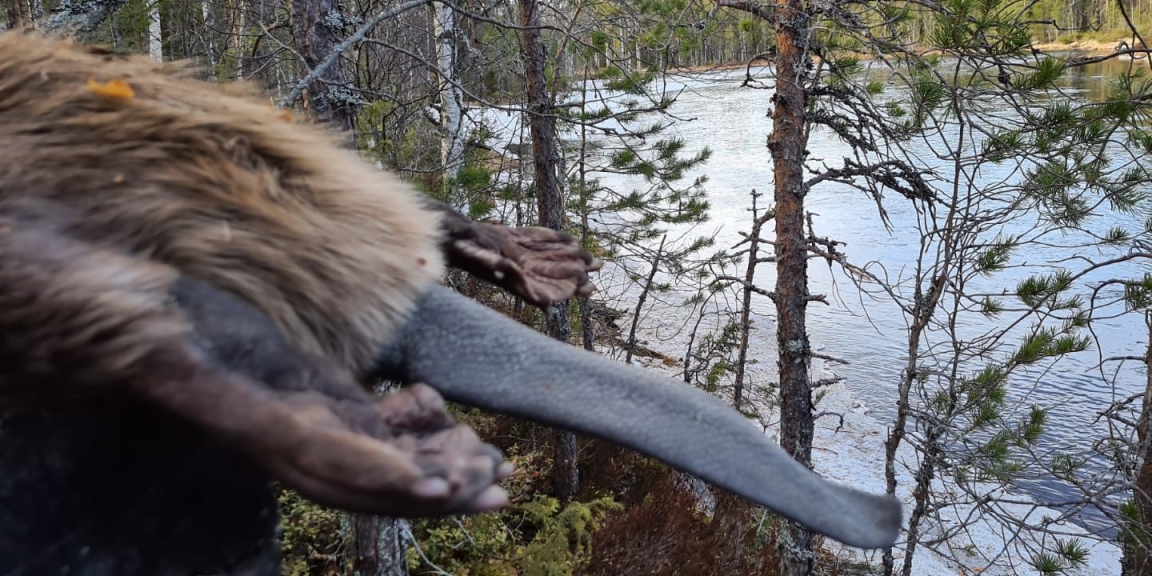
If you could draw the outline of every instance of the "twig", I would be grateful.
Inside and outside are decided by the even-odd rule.
[[[89,32],[93,30],[119,9],[127,4],[127,0],[91,0],[86,2],[77,0],[63,0],[54,11],[53,15],[43,25],[44,30],[55,35],[66,36],[73,34],[78,31]]]
[[[412,9],[431,3],[432,0],[410,0],[410,1],[396,6],[379,13],[366,21],[357,31],[333,48],[331,52],[323,60],[295,85],[286,97],[280,102],[280,107],[285,108],[292,106],[301,96],[306,88],[321,77],[337,60],[340,56],[354,45],[364,40],[370,30],[388,18],[392,18]]]

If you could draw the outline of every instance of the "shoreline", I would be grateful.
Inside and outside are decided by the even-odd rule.
[[[1059,42],[1037,43],[1032,46],[1037,50],[1046,53],[1053,52],[1080,52],[1088,56],[1096,56],[1110,54],[1115,52],[1115,47],[1122,39],[1118,39],[1111,41],[1087,40],[1074,41],[1069,43]]]
[[[927,515],[920,524],[921,540],[914,553],[912,574],[934,575],[957,574],[961,576],[1018,576],[1023,567],[1030,566],[1034,553],[1054,544],[1053,538],[1079,538],[1087,551],[1082,567],[1066,569],[1062,574],[1069,576],[1113,576],[1119,572],[1122,552],[1116,543],[1095,538],[1080,526],[1067,521],[1054,522],[1047,528],[1050,533],[1018,531],[1018,526],[996,520],[999,513],[1035,526],[1046,518],[1059,518],[1059,511],[1041,506],[1028,496],[1006,491],[991,484],[977,485],[981,496],[1011,501],[1000,505],[994,513],[982,512],[971,504],[959,503],[941,508],[939,523]],[[842,380],[819,389],[825,394],[816,404],[816,413],[826,415],[816,421],[812,453],[813,469],[824,478],[871,493],[882,494],[887,490],[883,475],[886,432],[889,424],[872,417],[868,406],[853,395],[850,384]],[[825,538],[819,549],[834,559],[835,567],[853,574],[877,574],[882,564],[882,550],[860,550]],[[919,457],[905,440],[897,454],[898,483],[896,495],[904,505],[904,531],[915,502],[911,493],[915,484],[909,466],[919,462]],[[765,433],[775,443],[779,443],[778,410],[759,409],[759,422],[770,426]],[[675,371],[656,358],[637,357],[635,361],[646,369],[671,374]],[[813,358],[811,372],[812,381],[836,375],[821,359]],[[945,485],[938,479],[933,481],[933,491],[947,498],[965,499],[954,486]],[[906,554],[906,541],[901,539],[893,549],[896,571],[900,570]],[[926,546],[923,541],[942,537],[945,531],[957,533],[935,547]],[[775,370],[750,367],[749,372],[764,377]]]
[[[1119,572],[1122,553],[1117,543],[1097,539],[1080,526],[1067,521],[1053,522],[1047,532],[1017,532],[1017,526],[996,520],[999,514],[1035,526],[1046,518],[1060,518],[1060,511],[1040,506],[1033,498],[988,484],[975,486],[982,497],[1003,501],[994,512],[982,512],[964,501],[941,509],[942,524],[926,516],[920,525],[921,541],[942,537],[943,532],[958,532],[934,548],[918,543],[911,573],[929,575],[957,574],[963,576],[1014,576],[1030,565],[1034,552],[1053,545],[1053,537],[1065,539],[1080,538],[1088,553],[1082,566],[1062,572],[1069,576],[1113,576]],[[813,470],[829,480],[875,494],[886,493],[884,445],[890,423],[873,417],[871,408],[853,394],[851,382],[842,380],[819,389],[823,394],[815,404],[815,414],[826,414],[815,422],[812,454]],[[837,566],[851,573],[876,574],[882,565],[882,550],[859,550],[825,538],[820,549],[833,558]],[[904,529],[915,504],[912,493],[915,483],[910,468],[921,460],[906,440],[897,453],[897,496],[904,504]],[[680,338],[662,339],[655,336],[666,317],[655,326],[642,322],[636,334],[647,349],[671,358]],[[757,419],[773,442],[779,443],[779,410],[757,406]],[[634,362],[645,368],[673,376],[677,369],[656,356],[636,356]],[[754,364],[747,368],[750,381],[775,381],[775,365]],[[835,376],[835,370],[823,359],[813,358],[809,374],[812,381]],[[967,499],[955,486],[933,480],[933,491],[946,498]],[[906,554],[906,542],[901,539],[892,550],[898,571]],[[652,309],[647,319],[651,322],[662,316]],[[610,351],[598,345],[600,355]]]
[[[1119,38],[1113,41],[1083,40],[1067,42],[1040,42],[1032,44],[1032,48],[1041,53],[1079,52],[1083,56],[1100,56],[1110,54],[1115,51],[1115,46],[1124,38]],[[674,74],[704,73],[716,71],[722,71],[745,68],[757,61],[756,60],[737,61],[715,64],[670,67],[667,72]],[[861,60],[874,60],[877,55],[864,53],[860,53],[855,55]],[[932,49],[926,49],[916,52],[921,56],[930,54],[938,50]]]

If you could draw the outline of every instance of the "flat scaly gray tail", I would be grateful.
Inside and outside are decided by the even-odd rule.
[[[384,362],[385,372],[406,382],[425,382],[449,399],[475,407],[602,438],[633,449],[753,501],[816,532],[857,548],[884,548],[892,545],[898,536],[902,521],[900,501],[892,497],[865,493],[826,481],[794,460],[747,419],[719,399],[689,385],[570,346],[544,336],[446,288],[436,285],[426,293]]]

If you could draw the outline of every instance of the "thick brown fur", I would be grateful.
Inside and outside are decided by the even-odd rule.
[[[218,538],[221,521],[248,527],[268,542],[267,514],[253,509],[236,518],[202,513],[201,500],[229,510],[235,504],[267,502],[267,479],[275,479],[320,502],[354,512],[398,516],[425,516],[489,511],[508,502],[498,483],[512,471],[498,452],[448,416],[441,397],[586,432],[636,448],[852,544],[889,546],[899,531],[899,503],[822,483],[718,400],[687,386],[677,387],[545,337],[436,285],[449,251],[453,262],[540,304],[590,292],[587,273],[599,266],[568,237],[546,229],[516,234],[450,217],[391,175],[374,170],[323,129],[292,120],[246,86],[201,82],[182,64],[163,64],[11,33],[0,36],[0,511],[0,574],[181,574],[225,571],[190,566],[203,541],[216,558],[237,555]],[[381,400],[373,399],[361,386],[372,377],[396,378],[410,386]],[[11,399],[56,400],[99,391],[104,397],[28,410]],[[204,480],[185,472],[207,468],[230,493],[204,497]],[[150,507],[189,523],[139,529]],[[153,436],[162,439],[153,455],[138,457],[135,447]],[[91,560],[94,541],[105,560]],[[816,494],[810,506],[797,495]]]
[[[181,555],[220,530],[213,518],[137,535],[132,526],[144,494],[162,494],[162,515],[196,516],[198,481],[182,471],[195,461],[235,463],[217,472],[221,485],[233,487],[213,504],[266,502],[272,478],[324,504],[364,513],[411,516],[479,512],[502,506],[507,495],[495,484],[512,471],[498,452],[448,415],[440,395],[419,383],[377,400],[365,388],[383,351],[445,268],[443,250],[468,248],[497,227],[445,226],[444,210],[426,202],[414,189],[339,146],[337,135],[273,107],[251,86],[202,82],[186,64],[163,64],[18,33],[0,34],[0,428],[0,573],[57,573],[92,566],[87,540],[98,540],[114,574],[184,573],[189,567]],[[587,282],[588,257],[563,238],[545,236],[544,264],[480,252],[483,259],[511,269],[528,292],[566,296]],[[145,435],[173,439],[170,449],[134,460],[134,448]],[[262,511],[234,521],[263,533],[271,526]],[[84,502],[105,499],[119,518],[105,518]]]
[[[420,204],[417,194],[395,176],[375,170],[356,155],[335,145],[336,136],[319,127],[291,120],[249,85],[200,82],[185,64],[160,64],[141,56],[116,56],[62,42],[14,33],[0,35],[0,190],[0,212],[47,200],[78,213],[65,232],[71,237],[168,265],[187,277],[201,279],[256,303],[301,350],[324,355],[361,375],[369,367],[376,343],[385,342],[413,305],[413,298],[442,275],[443,259],[436,244],[440,215]],[[126,271],[102,266],[92,273],[118,276]],[[104,88],[124,81],[132,93]],[[108,351],[115,358],[132,357],[120,350]],[[119,315],[116,304],[103,309]]]

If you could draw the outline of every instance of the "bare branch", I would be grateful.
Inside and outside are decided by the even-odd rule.
[[[776,5],[753,2],[734,0],[717,0],[716,5],[720,7],[729,8],[742,11],[756,16],[770,23],[775,21]]]
[[[69,36],[79,32],[89,32],[94,30],[120,8],[127,4],[127,0],[62,0],[55,10],[53,16],[44,23],[43,29],[52,34],[62,36]]]
[[[285,108],[293,105],[301,96],[306,88],[322,76],[326,70],[330,67],[348,50],[356,44],[364,40],[367,34],[376,26],[382,22],[410,10],[430,3],[432,0],[411,0],[381,12],[368,20],[354,33],[336,46],[323,60],[295,85],[286,97],[281,101],[280,106]]]

